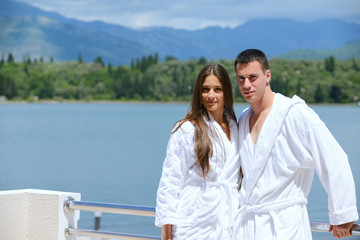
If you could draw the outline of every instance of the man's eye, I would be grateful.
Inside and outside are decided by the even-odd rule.
[[[255,81],[258,77],[257,75],[252,75],[254,76],[250,76],[249,80],[251,81]]]

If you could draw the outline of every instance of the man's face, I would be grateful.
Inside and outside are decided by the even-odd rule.
[[[257,61],[253,61],[246,64],[237,64],[236,69],[237,84],[242,95],[247,102],[252,103],[261,101],[265,93],[266,87],[269,86],[269,83],[271,76],[270,70],[268,70],[264,73],[261,67],[261,64]]]

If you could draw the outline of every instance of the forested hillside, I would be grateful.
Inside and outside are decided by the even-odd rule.
[[[3,57],[0,63],[0,96],[4,96],[7,100],[26,101],[51,100],[61,101],[74,100],[90,101],[95,100],[171,101],[186,101],[190,100],[195,79],[200,69],[206,65],[214,62],[204,58],[182,61],[169,57],[163,62],[159,62],[157,54],[147,56],[133,60],[130,66],[119,66],[105,65],[100,56],[91,63],[83,62],[80,55],[78,61],[55,63],[52,59],[46,63],[43,58],[35,59],[25,59],[21,62],[15,62],[11,54]],[[297,94],[308,102],[317,103],[346,103],[359,101],[360,89],[360,60],[356,59],[341,61],[329,56],[324,60],[294,60],[270,59],[270,68],[272,73],[271,86],[274,91],[290,96]],[[216,62],[223,65],[228,71],[233,83],[234,95],[237,102],[243,101],[237,88],[233,60],[221,60]]]

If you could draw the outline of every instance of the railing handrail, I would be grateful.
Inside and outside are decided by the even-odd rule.
[[[104,203],[96,202],[76,201],[75,202],[73,198],[69,197],[65,200],[64,207],[64,211],[70,212],[76,210],[80,210],[98,212],[102,212],[118,214],[134,215],[143,216],[155,216],[155,208],[153,207],[142,206],[122,204]],[[102,237],[107,237],[123,239],[162,239],[158,237],[137,235],[109,232],[87,230],[71,228],[66,228],[66,233],[69,235],[75,234],[91,236]],[[318,232],[328,232],[330,223],[321,221],[314,221],[310,220],[311,230]],[[354,224],[352,231],[353,236],[360,236],[360,225]]]
[[[330,223],[329,222],[317,221],[310,220],[311,229],[312,231],[321,232],[328,232],[330,225]],[[356,224],[354,224],[352,228],[352,234],[355,236],[360,236],[360,225]]]
[[[162,238],[160,237],[152,236],[123,233],[116,232],[102,231],[96,230],[78,229],[67,227],[65,231],[66,236],[77,235],[90,236],[100,238],[104,238],[109,239],[107,238],[116,239],[121,239],[140,240],[159,240]]]
[[[143,216],[149,216],[154,217],[155,215],[155,208],[153,207],[142,206],[122,204],[104,203],[97,202],[79,201],[75,201],[75,200],[71,198],[67,198],[65,201],[64,205],[65,211],[70,212],[74,210],[80,210],[98,212],[102,212],[118,214],[132,215]]]

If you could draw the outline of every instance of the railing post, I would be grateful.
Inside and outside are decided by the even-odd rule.
[[[63,205],[66,197],[70,195],[76,200],[80,200],[80,193],[71,193],[52,191],[28,189],[22,190],[0,191],[0,210],[4,220],[0,225],[0,235],[2,240],[11,240],[15,239],[30,240],[46,240],[50,239],[59,240],[72,240],[76,239],[76,235],[66,236],[64,232],[67,226],[77,227],[77,223],[79,219],[79,211],[65,213],[63,209]]]
[[[101,214],[101,212],[95,212],[94,215],[95,219],[95,223],[94,230],[99,230],[100,228]]]

